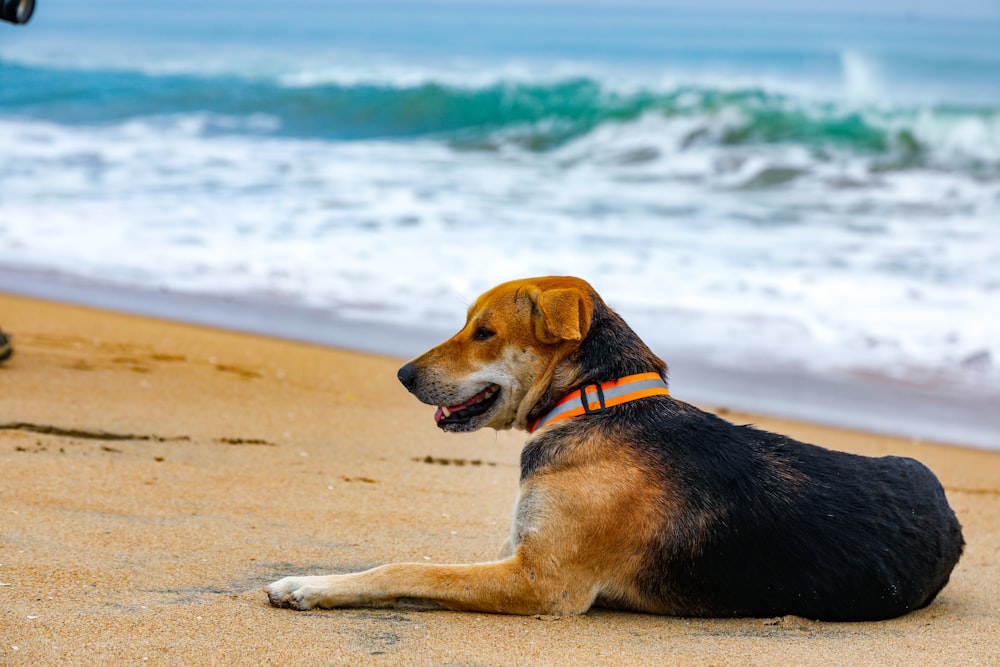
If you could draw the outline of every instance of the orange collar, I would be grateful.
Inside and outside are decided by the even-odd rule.
[[[530,434],[543,427],[566,418],[598,412],[610,407],[650,396],[661,395],[669,396],[669,388],[658,373],[650,372],[627,376],[609,382],[588,384],[562,398],[551,411],[534,423],[529,430]]]

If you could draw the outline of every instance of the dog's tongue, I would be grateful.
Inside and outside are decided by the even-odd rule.
[[[472,397],[461,403],[456,405],[447,407],[439,406],[436,411],[434,417],[436,423],[448,416],[482,400],[484,396],[489,389],[485,389]]]

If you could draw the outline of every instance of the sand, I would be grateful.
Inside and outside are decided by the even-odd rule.
[[[0,664],[349,664],[570,665],[576,664],[785,665],[1000,665],[1000,454],[721,411],[728,417],[832,448],[874,455],[899,454],[918,458],[937,472],[964,527],[968,547],[948,586],[930,607],[899,619],[875,623],[820,623],[797,618],[705,620],[600,611],[563,619],[391,610],[294,611],[270,608],[260,587],[284,575],[351,571],[390,561],[466,562],[494,558],[506,534],[517,486],[521,433],[447,435],[435,429],[431,409],[412,400],[394,378],[401,360],[184,325],[0,294],[0,327],[13,335],[15,355],[0,366]]]

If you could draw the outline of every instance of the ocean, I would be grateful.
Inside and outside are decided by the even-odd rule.
[[[378,351],[407,355],[421,342],[460,328],[468,302],[497,282],[534,275],[573,274],[586,278],[673,367],[673,392],[707,402],[1000,448],[1000,19],[837,12],[729,11],[607,3],[261,2],[83,3],[73,0],[40,0],[28,26],[0,26],[0,289],[86,300],[99,292],[126,309],[233,325],[232,311],[283,314],[252,316],[247,328],[282,334],[281,322],[328,313],[349,329],[420,330],[426,336],[386,338]],[[801,389],[801,382],[860,398],[850,405]],[[945,398],[964,407],[964,414],[924,410]],[[314,325],[303,324],[290,335],[326,341]],[[783,391],[766,389],[778,377]]]

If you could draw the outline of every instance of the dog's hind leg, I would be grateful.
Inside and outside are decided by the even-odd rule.
[[[529,615],[534,614],[574,614],[587,612],[597,595],[597,585],[587,585],[586,576],[543,576],[516,555],[502,561],[465,565],[446,565],[411,563],[391,564],[358,573],[322,576],[287,577],[264,588],[272,605],[302,610],[317,608],[354,607],[389,607],[401,602],[410,602],[456,610]]]

